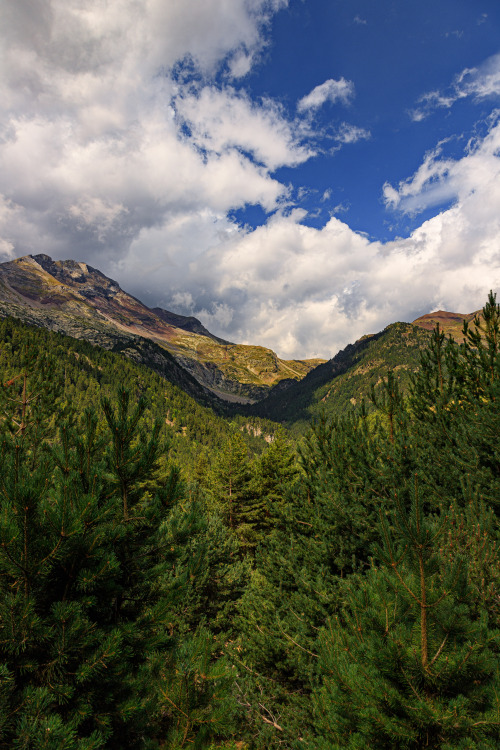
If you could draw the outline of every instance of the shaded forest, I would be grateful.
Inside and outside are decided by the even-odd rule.
[[[457,344],[436,329],[403,393],[393,370],[371,390],[369,410],[361,403],[342,416],[319,415],[303,438],[295,439],[276,422],[240,415],[222,418],[146,368],[92,346],[7,319],[0,321],[0,451],[0,748],[92,750],[99,748],[299,749],[310,750],[425,748],[494,750],[500,735],[500,561],[499,556],[500,308],[491,294],[481,318],[464,327],[464,343]]]

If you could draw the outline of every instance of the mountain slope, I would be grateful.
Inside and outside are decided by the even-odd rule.
[[[368,402],[372,384],[376,386],[389,370],[395,371],[402,390],[407,387],[411,374],[418,368],[420,355],[429,341],[430,333],[422,327],[405,323],[394,323],[375,335],[365,336],[338,353],[330,360],[314,369],[301,381],[290,385],[288,389],[281,390],[279,385],[272,389],[268,397],[248,409],[249,413],[284,423],[300,432],[307,426],[311,419],[321,415],[336,416],[347,412],[354,406],[359,406],[362,401]]]
[[[440,310],[418,317],[412,324],[431,331],[438,325],[441,331],[448,336],[452,336],[460,344],[463,340],[462,330],[464,322],[472,322],[476,316],[481,317],[481,311],[466,314],[449,312]]]
[[[167,353],[203,387],[224,400],[244,402],[261,398],[279,381],[301,378],[323,360],[282,361],[273,351],[262,347],[232,344],[214,336],[195,318],[180,316],[158,308],[151,310],[137,299],[123,291],[117,283],[89,265],[71,260],[54,262],[48,255],[26,256],[0,265],[0,316],[10,315],[30,323],[65,333],[75,338],[84,339],[108,349],[119,348],[126,353],[128,348],[143,349],[145,338]]]
[[[162,309],[163,308],[156,307],[151,308],[152,312],[165,322],[171,325],[189,332],[205,336],[223,345],[235,345],[230,342],[220,338],[208,331],[198,319],[192,316],[185,316]]]
[[[463,322],[471,323],[475,318],[482,319],[482,310],[471,313],[458,313],[439,310],[420,317],[411,323],[394,323],[375,335],[365,336],[338,353],[330,360],[311,371],[301,382],[292,383],[286,391],[277,384],[265,399],[249,408],[249,413],[261,415],[286,424],[299,432],[314,418],[320,415],[337,416],[364,402],[369,412],[373,408],[370,399],[372,385],[377,386],[390,370],[396,373],[400,388],[404,391],[408,388],[411,374],[418,369],[421,353],[428,343],[430,335],[437,325],[446,336],[451,336],[460,344],[463,340]]]
[[[119,388],[126,388],[135,400],[143,394],[149,403],[148,420],[160,419],[171,447],[170,456],[182,465],[186,478],[192,480],[191,472],[201,451],[205,451],[210,456],[215,455],[231,429],[236,429],[241,433],[251,452],[261,453],[277,426],[268,422],[231,417],[231,428],[226,417],[215,414],[212,409],[199,403],[186,392],[186,382],[174,383],[161,371],[134,361],[134,356],[124,359],[119,352],[112,352],[46,329],[29,325],[11,318],[0,319],[0,406],[3,413],[20,407],[23,379],[18,376],[25,373],[27,377],[27,392],[38,396],[30,399],[29,410],[46,409],[52,414],[51,429],[61,427],[68,413],[82,417],[88,407],[96,408],[101,417],[100,401],[105,396],[116,402]],[[152,342],[141,340],[145,347],[156,347]],[[187,380],[189,375],[179,368]]]

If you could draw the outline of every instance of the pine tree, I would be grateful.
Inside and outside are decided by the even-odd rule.
[[[0,657],[9,689],[9,701],[2,716],[1,747],[95,748],[104,746],[111,734],[110,706],[113,701],[113,680],[117,685],[124,665],[120,632],[115,628],[103,628],[95,615],[103,609],[100,598],[107,594],[116,566],[113,554],[109,510],[102,502],[102,484],[98,481],[85,488],[73,463],[74,456],[67,430],[62,430],[62,446],[56,458],[45,446],[33,445],[29,426],[20,434],[2,437],[2,467],[0,479],[0,586]]]
[[[147,439],[142,438],[146,405],[142,399],[131,409],[128,395],[122,392],[116,409],[106,400],[105,417],[112,436],[109,451],[103,450],[104,435],[95,414],[89,410],[78,425],[78,418],[61,423],[58,437],[49,443],[34,444],[27,414],[24,428],[11,434],[6,420],[1,438],[0,507],[0,747],[90,750],[97,748],[126,748],[181,747],[174,713],[166,709],[167,686],[190,697],[178,709],[189,718],[186,742],[230,730],[231,722],[211,721],[231,679],[231,669],[217,658],[216,643],[195,618],[186,626],[179,619],[181,601],[188,591],[190,578],[200,573],[205,561],[201,553],[196,565],[182,565],[173,579],[170,573],[183,551],[174,547],[166,524],[183,491],[175,466],[158,478],[155,473],[156,459],[162,447],[155,427]],[[193,514],[177,513],[189,536],[197,527]],[[189,659],[195,667],[185,670],[180,660]]]
[[[314,750],[369,747],[373,750],[400,747],[416,750],[424,747],[443,749],[481,747],[496,748],[500,725],[500,710],[497,660],[500,632],[488,622],[488,613],[472,599],[473,591],[467,580],[467,564],[455,548],[453,559],[443,554],[444,538],[449,530],[449,520],[426,515],[416,476],[410,511],[395,494],[393,509],[388,518],[381,514],[380,527],[384,546],[379,552],[380,566],[372,568],[366,577],[353,579],[346,585],[344,610],[324,631],[321,641],[321,667],[324,677],[315,699],[318,720],[315,729],[316,736],[306,744]]]
[[[478,325],[484,328],[477,335],[465,328],[462,346],[436,333],[413,383],[408,405],[399,395],[392,373],[374,395],[379,415],[366,419],[362,411],[346,420],[319,421],[307,437],[302,452],[305,496],[289,499],[278,528],[257,560],[256,572],[243,599],[244,671],[238,676],[253,731],[260,731],[256,747],[307,746],[319,750],[334,748],[495,748],[499,730],[498,680],[499,624],[494,592],[498,574],[498,503],[499,480],[498,421],[499,366],[497,324],[500,316],[494,298],[490,297]]]
[[[252,493],[255,498],[254,506],[256,513],[254,529],[261,539],[276,527],[287,496],[292,490],[298,480],[300,472],[297,455],[283,430],[278,430],[267,448],[255,462],[252,486]]]
[[[473,482],[476,491],[500,514],[500,453],[496,439],[500,429],[500,413],[498,407],[500,388],[500,352],[498,334],[500,323],[500,309],[491,293],[481,316],[475,319],[473,326],[464,324],[464,342],[460,345],[451,340],[444,342],[442,334],[437,330],[423,359],[421,368],[414,378],[410,395],[410,406],[413,416],[413,440],[420,464],[426,468],[426,491],[433,505],[447,508],[451,499],[461,497],[464,478]]]
[[[499,620],[493,592],[498,573],[498,523],[490,509],[497,509],[499,465],[497,448],[499,363],[497,334],[499,311],[491,294],[481,319],[475,319],[475,333],[464,326],[464,343],[460,346],[436,330],[410,394],[410,412],[406,414],[402,404],[402,430],[391,430],[391,415],[385,407],[390,444],[380,450],[381,481],[392,500],[381,508],[378,530],[383,546],[373,547],[373,566],[365,577],[358,573],[345,582],[344,604],[337,618],[332,618],[319,643],[321,685],[314,690],[317,719],[308,743],[311,748],[443,748],[496,747],[500,724],[498,685]]]
[[[259,509],[256,504],[251,485],[252,472],[248,455],[248,448],[240,433],[235,431],[225,442],[220,449],[209,476],[209,483],[213,509],[220,515],[228,526],[236,535],[239,540],[242,551],[247,551],[255,547],[255,526],[258,521]]]

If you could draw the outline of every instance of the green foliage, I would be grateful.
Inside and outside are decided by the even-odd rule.
[[[363,337],[336,354],[330,361],[315,368],[300,381],[292,384],[286,389],[277,387],[262,401],[249,408],[248,412],[278,421],[286,425],[294,434],[302,435],[307,432],[310,422],[325,416],[331,418],[346,416],[365,401],[369,412],[375,408],[369,401],[371,393],[371,384],[381,384],[391,369],[396,374],[401,392],[406,393],[409,389],[412,375],[418,369],[421,352],[426,349],[430,334],[422,328],[404,323],[394,323],[378,334]]]
[[[251,474],[248,456],[248,450],[241,433],[235,432],[223,442],[210,472],[209,481],[214,507],[220,512],[230,529],[240,528],[246,521],[246,512],[248,508],[249,486]]]
[[[453,559],[443,554],[441,546],[450,521],[425,515],[416,476],[411,507],[408,512],[395,495],[392,511],[380,521],[384,547],[379,551],[380,568],[372,567],[367,576],[353,579],[346,587],[345,602],[338,618],[327,625],[320,640],[320,668],[324,674],[323,685],[315,697],[318,722],[315,728],[318,737],[310,743],[313,748],[349,748],[432,747],[447,748],[470,747],[474,741],[484,748],[495,748],[500,722],[497,665],[500,631],[491,626],[486,610],[477,611],[466,573],[466,561],[456,550]]]
[[[220,710],[231,683],[231,669],[219,656],[220,643],[202,626],[208,584],[197,583],[197,607],[187,615],[180,604],[206,566],[205,542],[195,512],[182,511],[182,487],[176,467],[159,467],[160,452],[166,450],[156,423],[145,438],[147,403],[143,397],[131,406],[129,393],[121,389],[117,406],[104,399],[105,426],[91,410],[62,423],[50,441],[39,443],[39,433],[26,405],[26,388],[24,380],[19,404],[24,414],[17,432],[10,431],[14,420],[4,420],[1,439],[0,502],[0,648],[1,680],[0,747],[46,748],[151,747],[182,747],[184,742],[199,743],[231,729],[230,713]],[[178,564],[185,551],[173,545],[173,525],[196,552],[196,565]],[[175,714],[165,708],[169,694],[182,701]],[[178,716],[187,718],[180,739]],[[220,571],[222,590],[229,571]]]
[[[325,408],[300,443],[299,457],[286,432],[251,416],[222,420],[149,371],[107,352],[2,320],[0,461],[0,748],[211,748],[254,749],[429,748],[447,750],[497,747],[500,722],[498,659],[500,652],[499,562],[500,432],[500,308],[491,294],[482,316],[465,328],[461,345],[445,338],[439,330],[415,339],[402,323],[356,346],[337,361],[345,379],[318,383]],[[373,388],[359,381],[358,396],[372,396],[366,407],[332,415],[329,400],[367,371],[373,372]],[[425,339],[430,343],[417,367],[402,368],[398,358],[403,345],[415,356]]]
[[[104,397],[117,404],[119,388],[127,389],[134,404],[142,395],[148,401],[144,416],[144,427],[151,430],[156,420],[161,420],[163,433],[170,444],[170,458],[180,466],[184,479],[192,480],[194,468],[201,452],[206,450],[211,460],[228,435],[228,422],[194,400],[180,388],[144,365],[137,364],[117,353],[95,347],[83,340],[77,340],[40,328],[31,327],[13,319],[0,319],[0,383],[6,384],[16,377],[14,384],[0,388],[0,414],[7,412],[13,432],[18,429],[13,420],[19,422],[21,415],[21,405],[14,414],[7,399],[14,396],[20,400],[23,382],[20,373],[28,373],[28,395],[32,396],[29,406],[32,432],[38,424],[38,440],[52,437],[65,416],[83,414],[87,408],[95,407]],[[266,420],[235,418],[235,424],[249,448],[249,453],[260,453],[267,445],[264,437],[276,431],[276,425]],[[99,412],[98,416],[98,429],[102,432],[105,421],[104,412]]]
[[[335,748],[496,748],[500,723],[498,656],[500,645],[497,592],[499,539],[498,512],[500,457],[498,449],[500,360],[498,345],[499,308],[491,296],[474,333],[465,326],[463,343],[459,345],[435,331],[405,401],[393,369],[376,386],[371,396],[377,412],[369,416],[362,410],[347,418],[319,419],[302,443],[303,489],[288,497],[281,520],[256,558],[256,570],[241,603],[243,639],[238,683],[256,748],[307,747],[316,750]]]

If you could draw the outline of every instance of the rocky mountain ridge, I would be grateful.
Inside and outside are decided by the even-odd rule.
[[[464,322],[471,323],[477,316],[481,317],[481,311],[477,311],[472,313],[457,313],[440,310],[424,315],[414,320],[412,324],[431,331],[438,325],[441,331],[448,336],[452,336],[458,342],[463,342],[463,337],[462,331]]]
[[[72,260],[56,261],[44,254],[26,256],[0,264],[0,316],[10,315],[32,324],[55,330],[109,349],[119,349],[130,356],[129,350],[134,352],[134,358],[140,362],[145,340],[155,345],[156,359],[163,350],[202,386],[218,398],[228,401],[252,402],[264,397],[273,385],[282,381],[288,383],[300,379],[324,360],[282,360],[271,350],[257,346],[232,344],[211,334],[196,318],[183,316],[158,308],[150,309],[136,298],[122,290],[119,284],[87,264]]]

